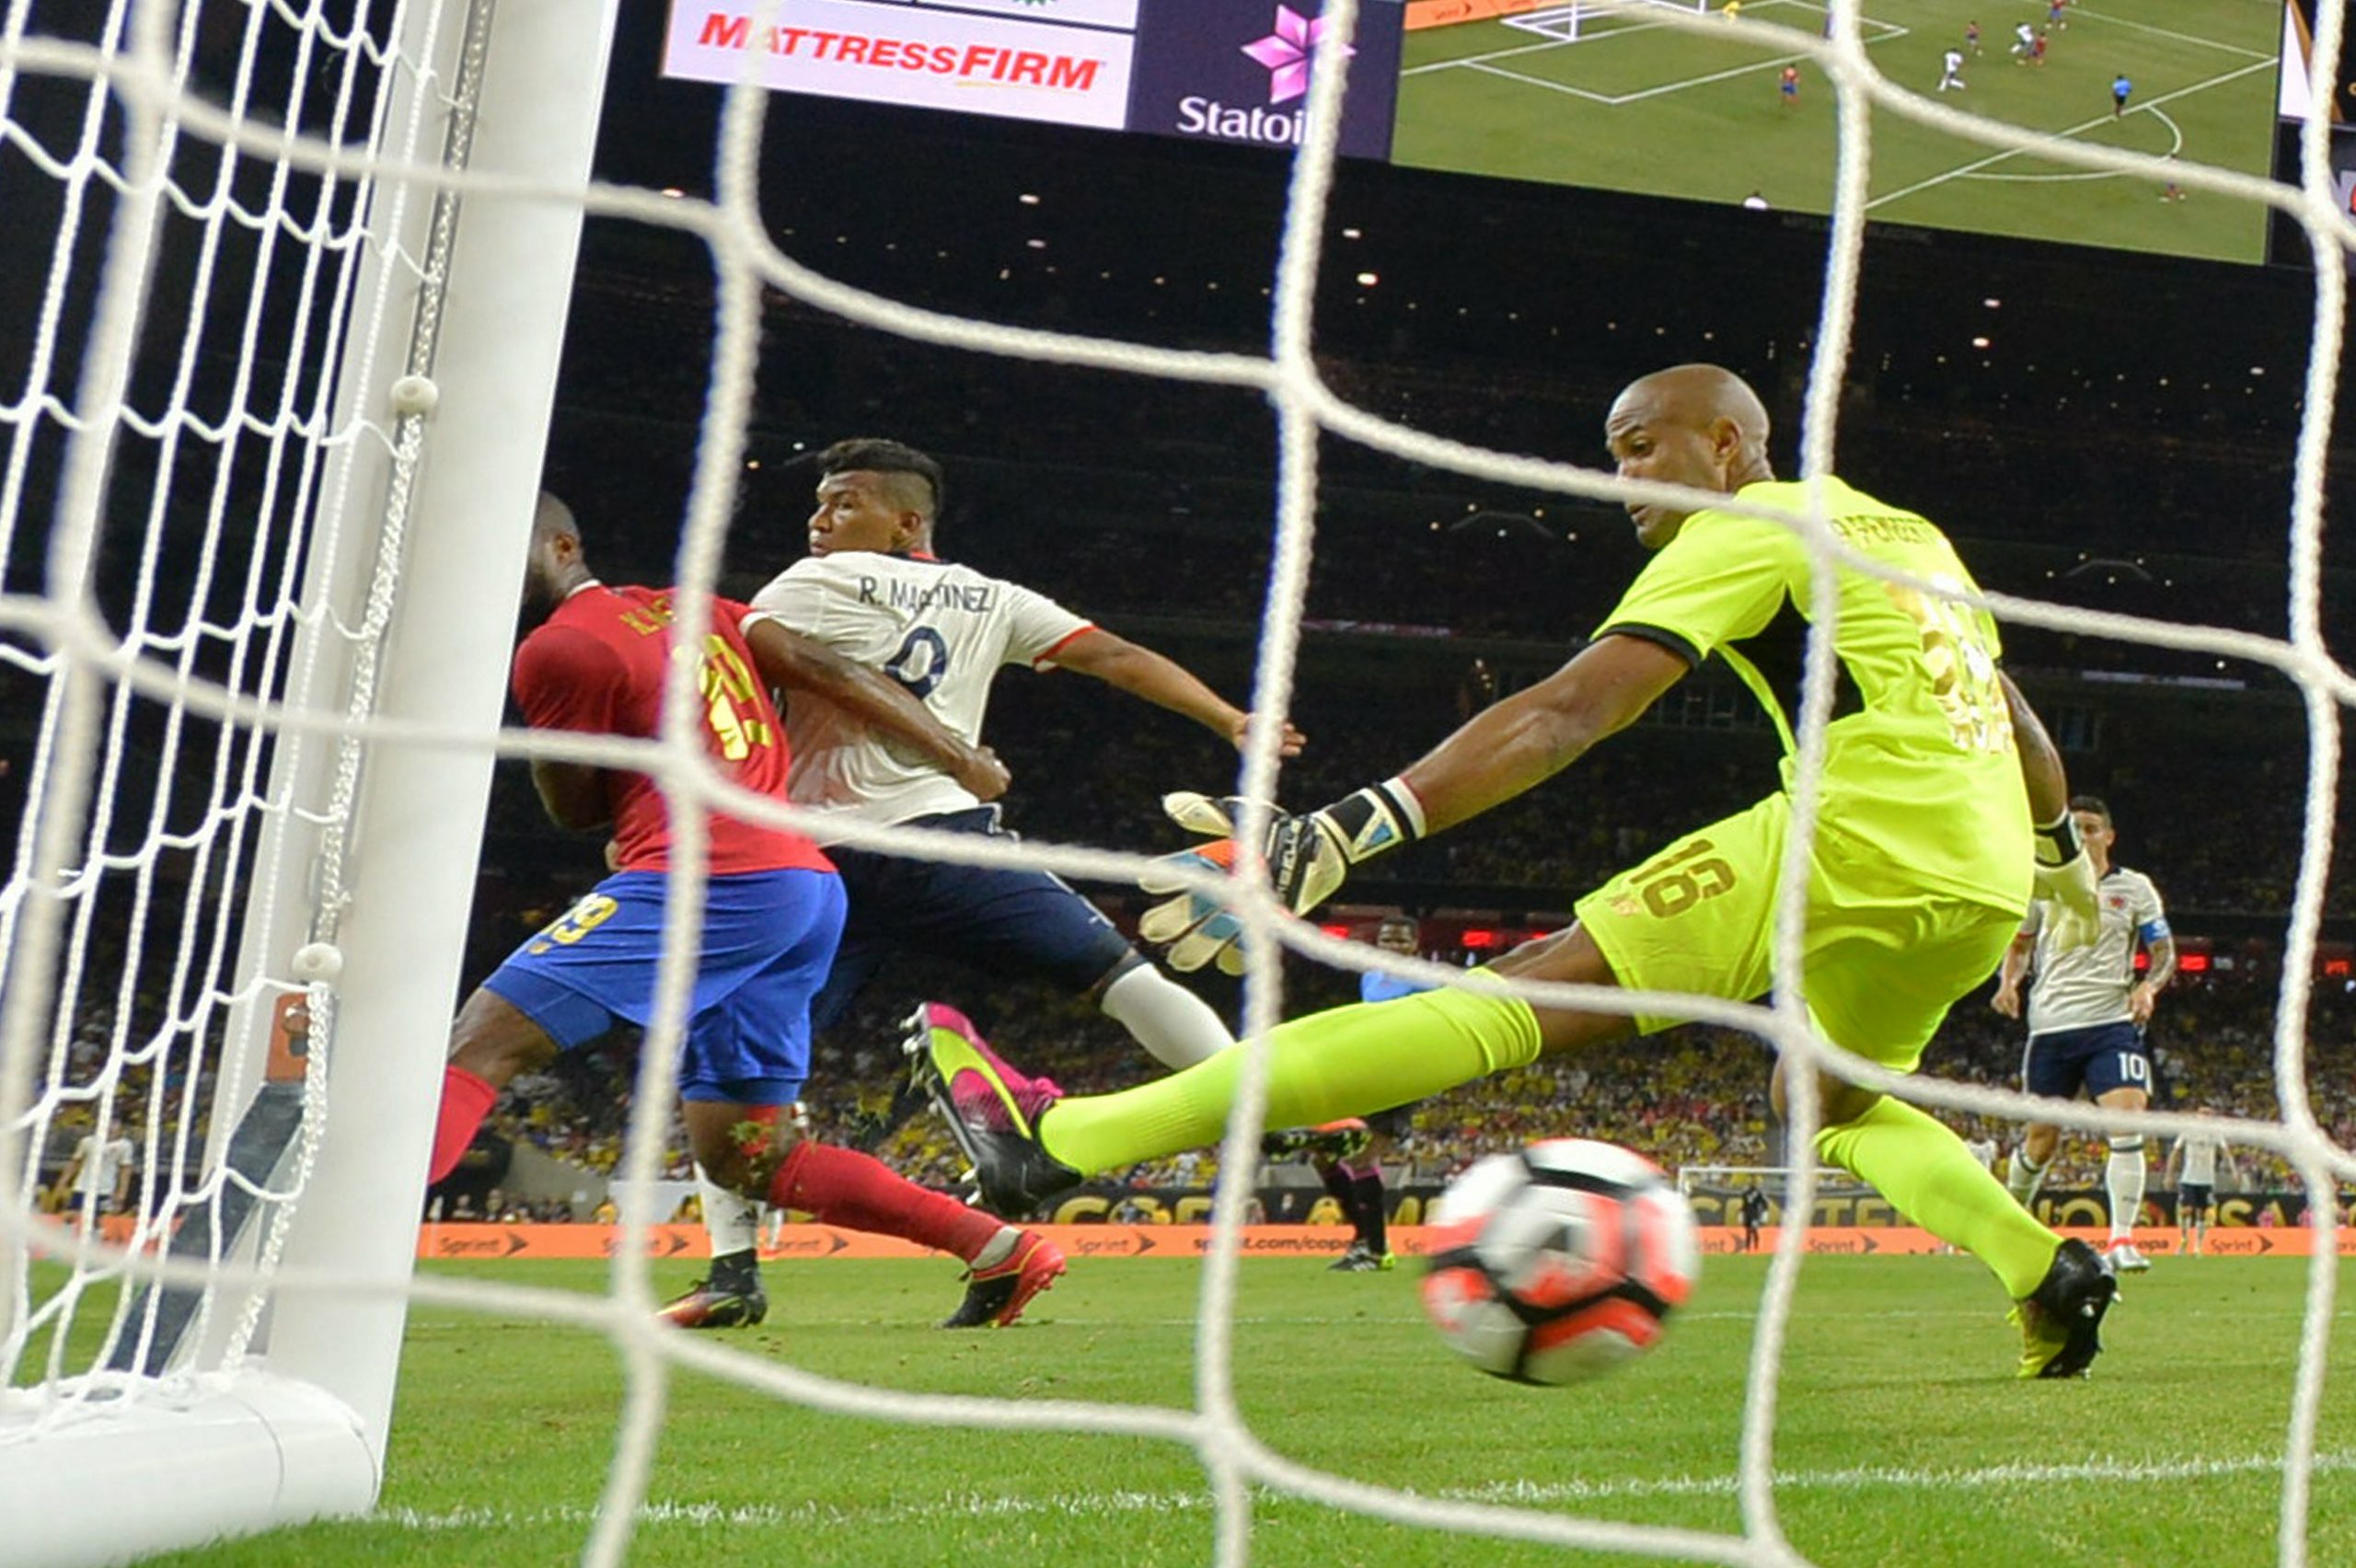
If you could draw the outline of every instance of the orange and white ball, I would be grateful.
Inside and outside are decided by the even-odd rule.
[[[1452,1349],[1484,1371],[1517,1381],[1553,1385],[1580,1380],[1624,1364],[1657,1343],[1666,1317],[1687,1299],[1699,1274],[1700,1248],[1689,1204],[1658,1168],[1627,1148],[1591,1140],[1556,1138],[1478,1161],[1453,1182],[1433,1211],[1434,1235],[1421,1289],[1426,1312]]]

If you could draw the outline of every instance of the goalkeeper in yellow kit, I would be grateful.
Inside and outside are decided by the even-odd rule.
[[[1834,1043],[1889,1069],[1911,1071],[1951,1004],[1995,971],[2038,882],[2082,917],[2093,915],[2093,882],[2074,839],[2060,760],[2034,715],[1997,668],[1998,636],[1984,611],[1842,567],[1833,651],[1839,664],[1808,880],[1801,990],[1815,1022]],[[1721,657],[1763,703],[1787,744],[1810,583],[1809,552],[1789,527],[1727,511],[1646,504],[1628,508],[1652,559],[1588,645],[1553,675],[1483,711],[1406,771],[1312,814],[1275,816],[1265,852],[1276,892],[1298,913],[1331,895],[1352,863],[1469,819],[1535,786],[1630,722],[1708,656]],[[1770,991],[1775,887],[1792,808],[1784,790],[1702,830],[1578,900],[1572,928],[1509,953],[1489,970],[1499,976],[1755,999]],[[2076,1376],[2093,1361],[2116,1281],[2096,1251],[2035,1221],[1946,1127],[1910,1104],[1827,1078],[1819,1154],[1872,1184],[1913,1222],[1984,1261],[2016,1303],[2024,1376]],[[1311,1125],[1410,1101],[1478,1078],[1677,1021],[1533,1005],[1489,989],[1453,988],[1312,1015],[1283,1025],[1269,1040],[1267,1124]],[[1223,1130],[1242,1059],[1236,1051],[1118,1095],[1070,1098],[1004,1064],[972,1032],[936,1024],[910,1046],[977,1170],[986,1204],[1024,1209],[1096,1172],[1215,1141]],[[1806,487],[1773,479],[1765,409],[1748,384],[1717,366],[1686,364],[1634,382],[1612,405],[1605,433],[1619,473],[1800,513]],[[1823,500],[1834,530],[1850,549],[1936,586],[1969,589],[1972,582],[1944,535],[1924,519],[1826,478]],[[1142,933],[1171,944],[1174,966],[1241,968],[1239,921],[1211,899],[1184,894],[1148,914]],[[1203,832],[1230,832],[1232,807],[1184,794],[1169,802],[1179,820]]]

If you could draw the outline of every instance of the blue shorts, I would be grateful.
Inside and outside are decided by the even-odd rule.
[[[814,1029],[823,1031],[842,1015],[884,961],[904,947],[961,959],[998,974],[1019,974],[1044,978],[1072,993],[1086,992],[1114,972],[1132,953],[1127,940],[1092,904],[1062,880],[1047,872],[934,862],[836,846],[829,847],[850,903],[835,966],[812,1009]],[[1017,836],[1000,827],[996,806],[912,818],[907,824],[1012,840]]]
[[[709,884],[701,951],[678,1083],[683,1099],[761,1104],[787,1104],[798,1097],[809,1075],[810,1001],[827,975],[842,929],[846,899],[839,878],[821,870],[783,870],[713,878]],[[564,1050],[603,1035],[619,1020],[644,1026],[653,1020],[668,882],[665,872],[627,871],[610,876],[506,960],[483,984],[527,1015]]]
[[[2042,1032],[2030,1036],[2023,1057],[2022,1082],[2027,1093],[2068,1099],[2083,1088],[2093,1100],[2115,1089],[2129,1088],[2150,1093],[2152,1079],[2150,1063],[2141,1032],[2131,1022],[2124,1021]]]

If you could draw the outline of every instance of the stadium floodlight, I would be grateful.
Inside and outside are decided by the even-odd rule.
[[[0,1563],[108,1562],[306,1517],[364,1512],[376,1498],[415,1246],[415,1213],[478,854],[526,536],[541,465],[616,0],[355,0],[302,7],[111,1],[27,21],[20,5],[0,40],[0,115],[41,182],[11,208],[15,245],[51,240],[39,321],[12,323],[0,410],[0,675],[37,697],[40,717],[31,798],[0,909]],[[61,1141],[137,1131],[138,1214],[104,1224],[36,1215],[44,1159]],[[378,746],[370,728],[431,725],[441,746]],[[32,1289],[61,1261],[72,1271],[63,1288]]]

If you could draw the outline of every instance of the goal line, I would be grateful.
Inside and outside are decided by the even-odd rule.
[[[709,773],[683,748],[500,732],[515,609],[584,212],[667,226],[709,246],[719,308],[695,482],[676,559],[683,603],[703,605],[715,582],[758,366],[765,289],[901,337],[1073,366],[1256,390],[1276,411],[1273,528],[1253,709],[1291,712],[1327,436],[1444,472],[1615,504],[1663,495],[1607,472],[1443,440],[1353,407],[1325,382],[1315,322],[1340,128],[1341,69],[1311,72],[1264,352],[1184,350],[953,317],[843,285],[780,249],[760,200],[763,97],[741,81],[725,99],[710,202],[589,185],[616,0],[94,0],[13,10],[0,35],[0,130],[28,196],[11,225],[52,243],[29,331],[0,335],[24,381],[0,389],[0,713],[32,747],[30,802],[0,905],[0,1568],[98,1563],[375,1505],[410,1301],[522,1310],[604,1337],[620,1366],[619,1421],[583,1554],[600,1568],[626,1558],[681,1374],[705,1375],[817,1416],[1147,1438],[1200,1462],[1220,1568],[1250,1563],[1255,1499],[1268,1490],[1411,1526],[1746,1567],[1793,1562],[1775,1496],[1783,1357],[1815,1194],[1848,1180],[1811,1167],[1692,1167],[1680,1180],[1781,1184],[1795,1212],[1766,1279],[1729,1468],[1743,1506],[1692,1529],[1508,1506],[1565,1497],[1512,1484],[1478,1506],[1322,1471],[1273,1451],[1246,1420],[1232,1347],[1246,1182],[1219,1186],[1191,1384],[1170,1406],[862,1387],[657,1326],[633,1226],[603,1296],[412,1274],[423,1180],[495,753],[645,770],[687,808],[711,804]],[[2287,638],[2264,638],[1909,583],[1951,608],[2265,661],[2307,699],[2312,777],[2273,1055],[2282,1121],[2235,1125],[2235,1140],[2279,1151],[2316,1191],[2356,1169],[2309,1109],[2305,1031],[2350,682],[2321,631],[2322,498],[2345,306],[2344,219],[2316,125],[2300,192],[2187,164],[2192,189],[2293,209],[2316,249],[2316,333],[2295,459]],[[1826,1074],[1926,1105],[2016,1118],[2039,1108],[2008,1091],[1888,1074],[1825,1043],[1796,987],[1836,664],[1819,651],[1792,725],[1794,798],[1769,1008],[1687,996],[1633,1000],[1771,1042],[1795,1068],[1790,1149],[1809,1153]],[[1864,255],[1867,136],[1877,116],[1913,117],[2019,151],[2036,138],[1907,94],[1864,57],[1874,25],[1839,0],[1831,43],[1792,34],[1831,79],[1844,131],[1819,321],[1807,338],[1800,473],[1831,475]],[[1280,916],[1258,870],[1251,883],[1195,879],[1234,906],[1248,963],[1243,1032],[1265,1041],[1280,1020],[1285,951],[1366,969],[1365,950]],[[2313,1268],[2281,1458],[2281,1561],[2304,1562],[2317,1436],[2337,1274]],[[930,859],[1135,879],[1143,851],[848,832],[847,840]],[[627,1170],[643,1184],[662,1153],[673,1058],[653,1049],[633,1103]],[[1576,1],[1526,33],[1612,14],[1670,28],[1721,29],[1698,0]],[[135,1172],[128,1245],[104,1240],[105,1194],[53,1177],[121,1159]],[[1249,1055],[1221,1159],[1233,1170],[1255,1159],[1266,1085]],[[684,1023],[696,938],[690,917],[667,945],[660,1044]],[[1253,725],[1238,788],[1276,800],[1280,725]],[[1844,556],[1817,492],[1784,525],[1818,567]],[[1498,981],[1534,1005],[1594,1009],[1596,992]],[[2085,1109],[2089,1124],[2175,1133],[2189,1119]],[[701,895],[702,836],[687,831],[675,909]],[[1315,8],[1344,60],[1358,6],[1330,0]],[[2092,168],[2138,167],[2118,150],[2066,144],[2049,156]],[[1817,571],[1814,628],[1834,621],[1837,573]],[[2344,14],[2326,8],[2316,59],[2337,59]]]

